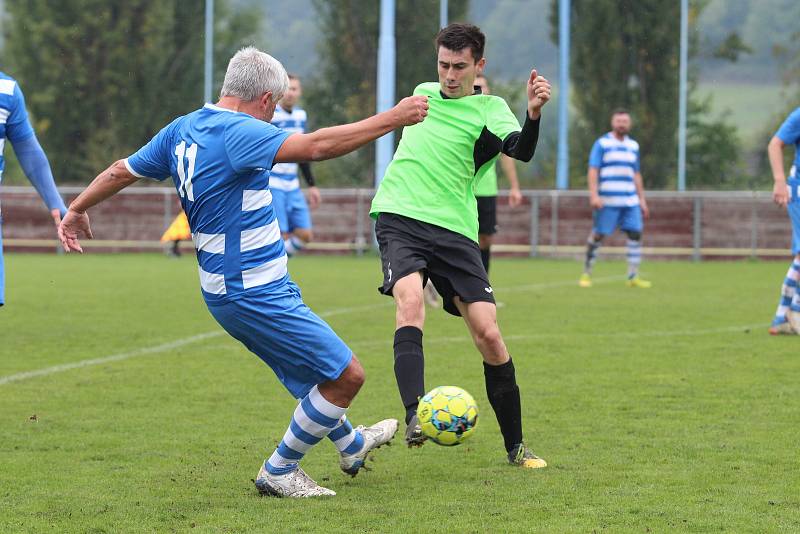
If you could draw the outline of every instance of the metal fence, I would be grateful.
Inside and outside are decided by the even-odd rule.
[[[655,191],[647,193],[651,216],[645,223],[644,252],[652,257],[703,259],[760,258],[788,256],[792,233],[786,213],[772,203],[770,192],[734,191],[699,191],[682,193]],[[537,257],[576,257],[582,255],[592,222],[587,192],[581,191],[526,190],[522,206],[513,209],[508,207],[506,191],[501,191],[498,200],[498,230],[493,250],[500,254]],[[134,187],[125,190],[90,211],[95,238],[85,246],[106,251],[136,251],[159,250],[164,246],[158,239],[180,209],[174,189],[165,187]],[[309,248],[316,253],[363,253],[373,247],[372,229],[369,208],[374,189],[323,189],[323,204],[313,212],[315,240]],[[28,187],[4,187],[1,191],[4,244],[7,249],[49,251],[56,249],[52,222],[34,190]],[[611,236],[602,250],[605,255],[625,254],[624,235]],[[60,190],[69,203],[83,188],[66,187]]]

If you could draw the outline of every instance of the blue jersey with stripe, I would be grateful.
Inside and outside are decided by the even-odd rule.
[[[0,179],[5,166],[5,160],[3,156],[3,150],[6,138],[13,143],[27,138],[35,134],[29,121],[23,94],[16,81],[4,73],[0,72]]]
[[[291,133],[305,133],[306,129],[307,117],[306,111],[298,107],[294,107],[290,112],[278,105],[276,109],[272,120],[272,124],[281,129]],[[279,189],[285,191],[292,191],[300,188],[298,176],[298,163],[279,163],[274,166],[271,173],[270,187],[273,189]]]
[[[207,104],[202,109],[178,118],[164,128],[146,145],[126,160],[127,169],[136,176],[161,180],[171,177],[180,197],[182,207],[188,218],[197,255],[202,293],[208,304],[221,303],[268,290],[275,285],[288,282],[287,257],[273,208],[269,185],[270,173],[276,153],[290,133],[246,114]]]
[[[800,106],[787,117],[775,134],[785,145],[793,145],[795,149],[795,156],[793,160],[793,164],[790,170],[788,180],[790,199],[793,202],[800,200],[800,190],[800,176],[798,176],[798,169],[800,169]]]
[[[628,136],[619,141],[610,131],[595,142],[590,153],[589,166],[599,169],[599,194],[605,207],[625,207],[640,205],[634,177],[640,170],[639,159],[639,144]]]

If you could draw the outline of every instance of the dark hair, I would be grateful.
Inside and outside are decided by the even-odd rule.
[[[437,48],[442,47],[452,51],[459,51],[469,48],[474,61],[477,62],[483,58],[485,45],[485,36],[477,26],[465,23],[453,23],[440,30],[436,37],[435,43]]]
[[[621,107],[613,110],[610,117],[612,118],[616,115],[625,114],[631,116],[630,111],[625,108],[621,108]]]

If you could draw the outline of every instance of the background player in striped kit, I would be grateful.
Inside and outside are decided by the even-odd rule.
[[[29,120],[22,91],[16,81],[4,73],[0,72],[0,181],[5,165],[3,150],[6,139],[11,142],[15,153],[25,174],[34,186],[47,207],[57,228],[62,217],[67,211],[63,201],[56,188],[49,162],[37,138]],[[5,304],[5,281],[2,250],[2,216],[0,212],[0,308]]]
[[[353,476],[362,468],[368,452],[393,438],[398,422],[390,418],[368,428],[353,429],[344,414],[364,381],[364,372],[357,358],[332,329],[303,303],[300,292],[288,275],[286,254],[272,205],[268,171],[274,163],[333,158],[354,150],[396,128],[422,121],[428,111],[425,97],[408,97],[390,110],[357,123],[318,130],[311,134],[291,134],[268,123],[289,82],[281,62],[250,46],[239,51],[229,62],[218,105],[207,104],[193,113],[175,119],[132,156],[109,166],[73,201],[58,231],[65,250],[82,252],[78,237],[92,237],[86,210],[143,177],[161,180],[171,177],[192,230],[199,266],[201,292],[211,315],[230,334],[269,365],[290,393],[301,401],[280,444],[259,471],[255,483],[260,493],[301,498],[336,494],[316,484],[299,466],[299,462],[311,447],[327,435],[339,449],[341,470]]]
[[[311,217],[309,208],[314,209],[321,203],[321,193],[316,186],[309,161],[299,163],[278,163],[273,167],[270,178],[270,186],[273,196],[273,204],[282,234],[287,254],[291,256],[301,250],[313,239]],[[302,95],[302,84],[298,76],[289,73],[289,85],[287,90],[276,109],[271,123],[288,132],[305,133],[307,129],[307,113],[296,104]],[[301,192],[298,176],[298,169],[302,174],[308,186],[309,204]]]
[[[591,271],[603,238],[619,228],[627,234],[628,277],[626,282],[629,287],[649,288],[651,283],[640,278],[638,274],[641,261],[641,242],[643,227],[643,215],[646,219],[649,215],[640,171],[639,144],[630,137],[631,119],[629,112],[623,109],[612,112],[611,121],[612,131],[602,136],[594,144],[589,157],[588,185],[594,222],[592,231],[588,239],[584,271],[579,281],[580,287],[591,287]]]
[[[800,293],[796,290],[800,276],[800,204],[798,168],[800,167],[800,106],[787,117],[768,145],[768,154],[774,181],[773,199],[779,206],[787,208],[792,227],[792,253],[794,257],[783,283],[778,307],[769,330],[771,335],[786,334],[797,334],[800,330]],[[783,150],[786,145],[795,145],[795,155],[788,180],[784,171]]]

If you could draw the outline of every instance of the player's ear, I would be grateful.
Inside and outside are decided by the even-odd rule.
[[[482,74],[486,64],[486,59],[487,58],[483,57],[476,64],[476,66],[477,72]]]

